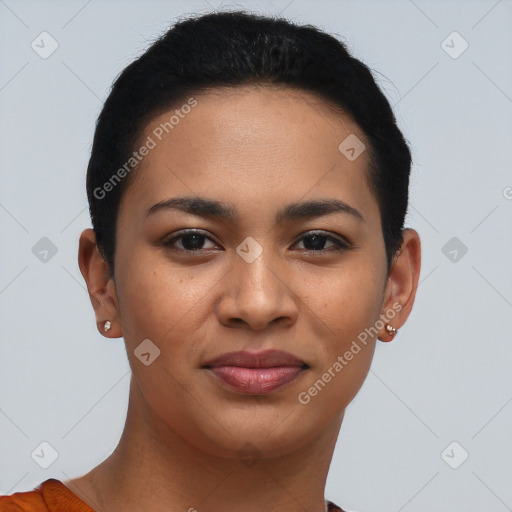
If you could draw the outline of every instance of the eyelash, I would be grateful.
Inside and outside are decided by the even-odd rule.
[[[318,236],[334,243],[336,246],[326,249],[317,250],[305,249],[301,251],[311,254],[324,254],[330,252],[346,251],[350,250],[354,247],[347,242],[340,240],[321,231],[310,231],[296,242],[294,245],[306,238],[309,238],[314,236]],[[203,249],[193,250],[177,248],[173,246],[175,242],[189,235],[198,235],[214,243],[215,243],[212,239],[201,232],[197,230],[186,230],[168,240],[163,242],[163,245],[172,250],[179,252],[203,254],[211,249]]]

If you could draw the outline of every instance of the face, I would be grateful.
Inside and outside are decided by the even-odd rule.
[[[167,133],[160,127],[174,114],[174,108],[151,121],[141,141],[151,137],[155,145],[143,159],[123,197],[118,215],[114,283],[119,322],[143,409],[151,421],[168,426],[188,442],[209,453],[233,457],[249,441],[268,457],[306,444],[335,421],[340,421],[345,408],[357,393],[368,373],[382,316],[392,309],[386,297],[387,284],[385,249],[378,205],[367,184],[367,152],[354,159],[337,147],[349,136],[366,144],[363,132],[349,116],[336,114],[313,95],[286,89],[245,87],[194,96],[196,102]],[[143,352],[147,365],[136,356]]]

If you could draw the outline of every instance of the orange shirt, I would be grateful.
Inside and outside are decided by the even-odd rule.
[[[55,479],[48,479],[40,484],[37,488],[31,491],[23,492],[18,492],[8,496],[0,496],[0,512],[95,512],[60,481]],[[344,512],[339,507],[328,501],[328,512]]]
[[[49,479],[41,483],[35,490],[24,492],[17,492],[9,496],[0,496],[0,512],[95,512],[60,481],[55,479]]]

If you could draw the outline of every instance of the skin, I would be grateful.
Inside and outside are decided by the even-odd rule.
[[[393,338],[382,327],[324,388],[306,404],[299,403],[298,394],[309,389],[363,332],[398,303],[402,308],[389,323],[400,330],[413,306],[420,269],[420,240],[415,230],[406,229],[402,246],[387,275],[384,243],[378,205],[367,183],[367,152],[351,162],[337,148],[350,133],[365,141],[364,133],[348,115],[335,114],[322,100],[304,92],[267,86],[212,91],[195,96],[199,104],[144,159],[121,201],[118,220],[114,276],[110,275],[89,228],[80,237],[79,264],[91,297],[100,333],[107,337],[124,337],[132,373],[127,421],[119,444],[109,458],[82,477],[63,482],[97,512],[182,510],[187,511],[257,512],[270,509],[281,512],[325,512],[324,490],[328,469],[346,408],[362,386],[371,365],[377,338],[387,342]],[[248,395],[229,390],[201,366],[208,360],[226,352],[241,350],[257,351],[272,347],[292,353],[310,366],[298,379],[268,395]],[[198,216],[167,208],[146,216],[150,206],[178,195],[215,199],[231,205],[236,215],[228,220]],[[276,223],[275,212],[292,202],[315,199],[338,199],[358,210],[364,220],[344,212]],[[185,252],[191,238],[176,240],[173,247],[164,245],[182,230],[196,228],[207,238],[199,240],[202,253]],[[134,355],[135,348],[148,338],[161,350],[160,356],[147,367]],[[235,250],[249,236],[261,246],[262,254],[249,264]],[[351,248],[335,251],[336,244],[328,239],[312,245],[311,230],[351,243]],[[240,459],[240,451],[249,442],[257,455],[250,465]],[[141,141],[172,114],[172,109],[150,122]],[[104,321],[111,320],[111,330],[103,332]]]

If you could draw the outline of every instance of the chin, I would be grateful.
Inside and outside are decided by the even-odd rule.
[[[201,425],[201,432],[194,443],[204,451],[214,456],[233,459],[256,458],[268,459],[293,453],[313,441],[325,427],[321,424],[317,424],[314,413],[309,419],[295,417],[284,410],[280,414],[258,410],[250,414],[239,409],[231,414],[226,414],[226,410],[218,414],[211,410],[212,416],[224,418],[221,425],[210,417],[196,424]]]

